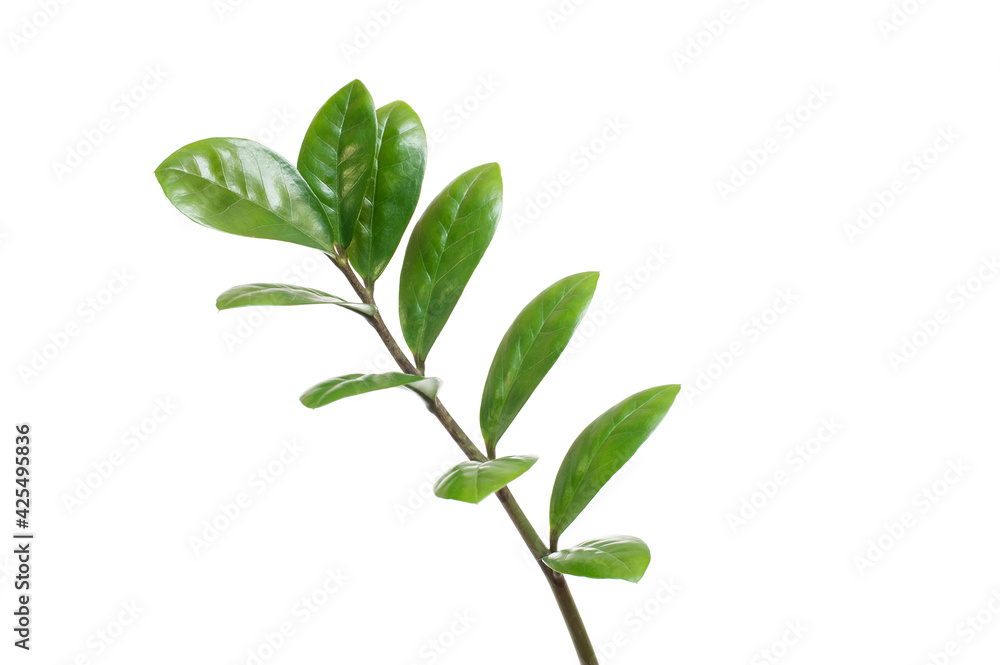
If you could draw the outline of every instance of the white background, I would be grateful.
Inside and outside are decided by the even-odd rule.
[[[319,379],[389,366],[373,332],[360,318],[335,308],[215,312],[214,296],[236,283],[293,280],[346,296],[348,287],[334,268],[297,246],[228,236],[189,223],[163,196],[151,172],[173,149],[210,135],[257,137],[292,160],[313,113],[339,86],[361,77],[380,105],[401,98],[415,107],[435,142],[419,210],[459,172],[491,160],[503,165],[506,210],[495,239],[429,359],[428,373],[444,378],[443,400],[470,433],[477,433],[479,393],[498,340],[518,310],[542,288],[573,271],[602,270],[594,316],[509,430],[500,454],[539,454],[542,461],[511,487],[538,529],[546,524],[550,483],[569,443],[592,418],[628,394],[665,382],[686,387],[656,435],[565,535],[566,544],[614,533],[635,534],[650,544],[654,560],[641,584],[573,579],[574,595],[607,663],[692,663],[789,663],[923,663],[953,640],[958,652],[937,663],[994,664],[1000,652],[999,570],[997,425],[998,310],[996,178],[1000,5],[984,0],[909,2],[892,27],[892,1],[586,2],[560,16],[553,2],[402,1],[383,28],[390,4],[260,0],[222,5],[211,0],[50,2],[7,0],[2,16],[3,146],[0,275],[6,308],[3,324],[4,529],[12,527],[13,423],[28,421],[34,428],[34,650],[12,648],[10,554],[4,555],[4,663],[246,663],[248,649],[271,655],[266,663],[573,663],[572,649],[549,591],[495,500],[472,506],[427,498],[431,482],[460,453],[411,393],[389,391],[309,412],[296,397]],[[190,543],[243,491],[251,504],[199,554]],[[303,624],[295,606],[337,570],[348,580]],[[260,494],[255,476],[293,439],[303,449]],[[375,294],[394,331],[399,255]],[[806,462],[798,453],[827,419],[838,430]],[[876,220],[858,226],[858,207],[877,208],[897,179],[897,193]],[[263,636],[292,620],[295,633],[271,654]],[[136,603],[141,615],[118,632],[121,603]],[[545,186],[565,171],[569,185],[547,198]],[[735,168],[752,174],[724,197]],[[376,35],[346,54],[365,25]],[[759,507],[736,525],[744,498]],[[92,476],[117,451],[109,477]],[[794,303],[771,310],[781,291]],[[98,650],[102,630],[117,637]],[[165,420],[156,400],[174,405]],[[136,446],[128,431],[147,429]]]

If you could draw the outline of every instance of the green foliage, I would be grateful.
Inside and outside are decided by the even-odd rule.
[[[399,246],[418,205],[427,161],[427,140],[418,115],[400,100],[377,109],[366,87],[355,80],[333,95],[316,114],[304,137],[296,167],[266,147],[242,138],[213,138],[191,143],[167,157],[154,172],[166,196],[179,211],[199,224],[237,235],[291,242],[324,252],[347,278],[361,302],[350,302],[325,292],[298,285],[255,283],[235,287],[218,296],[217,308],[330,304],[361,314],[374,327],[403,371],[378,374],[348,374],[316,384],[299,398],[304,405],[314,409],[348,397],[400,386],[416,392],[470,459],[445,473],[434,487],[436,496],[471,503],[481,502],[529,470],[538,458],[529,455],[494,458],[496,445],[568,345],[594,295],[599,273],[583,272],[561,279],[544,290],[518,314],[499,344],[484,385],[480,410],[480,426],[488,456],[484,456],[437,399],[441,380],[424,376],[425,362],[493,238],[502,210],[503,186],[499,165],[487,164],[470,169],[451,182],[427,207],[412,230],[402,259],[398,307],[403,336],[414,357],[412,364],[384,324],[374,301],[374,288]],[[572,443],[555,478],[550,504],[550,542],[555,550],[559,537],[656,428],[673,403],[681,386],[665,385],[634,394],[595,419]],[[554,571],[569,575],[639,581],[650,562],[649,550],[641,540],[626,536],[607,537],[557,551],[547,549],[509,493],[500,493],[501,500],[532,552]],[[582,661],[597,662],[592,648],[573,635]],[[565,614],[571,600],[559,603]]]
[[[564,574],[597,579],[619,579],[637,583],[643,576],[650,562],[650,552],[647,545],[637,538],[626,536],[611,536],[605,538],[587,541],[573,547],[557,551],[543,558],[543,562],[551,569]]]
[[[468,461],[459,464],[442,476],[435,485],[434,491],[437,497],[477,504],[521,475],[534,465],[538,458],[533,456],[512,456],[481,462]]]

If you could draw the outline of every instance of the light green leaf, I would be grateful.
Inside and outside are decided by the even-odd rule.
[[[611,477],[628,461],[664,418],[680,389],[680,385],[666,385],[645,390],[627,398],[604,413],[584,429],[571,446],[557,474],[550,502],[550,522],[552,538],[556,539],[590,502]]]
[[[648,546],[640,539],[629,536],[612,536],[588,541],[573,547],[555,552],[541,559],[551,569],[564,574],[597,579],[619,579],[637,583],[643,576],[650,562],[650,552]]]
[[[421,366],[456,305],[472,274],[483,256],[494,234],[502,207],[502,181],[499,165],[487,164],[470,170],[457,178],[432,202],[415,227],[405,252],[400,281],[400,320],[405,340],[414,354],[417,365]]]
[[[285,241],[326,251],[333,248],[332,228],[320,202],[292,165],[268,148],[253,141],[235,138],[211,138],[192,143],[173,153],[157,167],[155,174],[166,196],[177,209],[197,223],[236,235]]]
[[[521,311],[501,341],[489,371],[483,392],[480,414],[480,424],[488,452],[491,457],[498,441],[571,340],[575,330],[583,318],[594,294],[599,273],[587,272],[566,277],[547,288]]]
[[[427,143],[424,129],[416,113],[404,102],[396,101],[377,110],[376,165],[350,251],[351,264],[370,287],[382,273],[392,258],[413,215],[420,195],[427,160]]]
[[[287,306],[317,304],[333,304],[369,316],[373,315],[377,309],[372,305],[349,302],[335,296],[313,289],[294,285],[267,283],[254,283],[234,287],[221,294],[217,299],[217,308],[221,310],[252,306]]]
[[[435,484],[434,491],[437,497],[477,504],[523,474],[539,459],[533,456],[511,456],[479,463],[471,461],[461,463],[443,475]]]
[[[300,397],[300,401],[307,407],[315,409],[347,397],[395,387],[406,387],[429,399],[434,398],[441,384],[440,379],[400,373],[384,373],[382,374],[351,374],[331,379],[318,384],[309,389]]]
[[[377,122],[374,103],[368,91],[360,81],[355,80],[337,92],[323,105],[310,124],[303,141],[298,159],[298,170],[320,200],[330,221],[336,246],[343,249],[350,245],[364,202],[366,190],[374,169]]]

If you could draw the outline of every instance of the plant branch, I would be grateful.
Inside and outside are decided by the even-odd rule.
[[[560,609],[576,649],[581,665],[597,665],[598,661],[580,614],[564,576],[545,565],[542,559],[551,552],[532,525],[508,488],[504,487],[495,494],[545,576]],[[371,288],[365,286],[351,268],[345,255],[327,255],[336,267],[342,272],[362,302],[376,307],[375,314],[366,317],[401,370],[408,374],[423,375],[423,367],[417,368],[401,348],[385,324],[374,300]],[[450,414],[439,398],[425,399],[428,409],[440,422],[469,460],[479,462],[487,461],[486,457]]]

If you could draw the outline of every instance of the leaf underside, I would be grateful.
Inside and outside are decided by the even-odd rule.
[[[307,407],[315,409],[345,398],[370,392],[396,387],[406,387],[429,399],[433,399],[441,384],[440,379],[400,373],[385,373],[381,374],[351,374],[338,377],[319,383],[308,390],[300,397],[300,401]]]
[[[337,297],[315,289],[293,285],[269,283],[254,283],[233,287],[218,296],[216,304],[219,310],[253,306],[289,306],[319,304],[333,304],[369,316],[373,315],[377,309],[372,305],[349,302]]]

